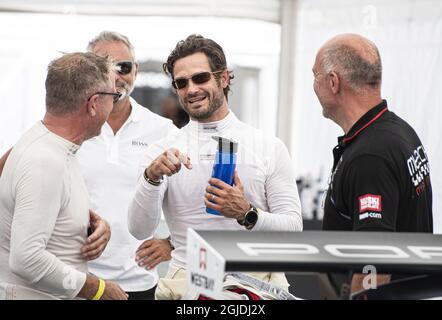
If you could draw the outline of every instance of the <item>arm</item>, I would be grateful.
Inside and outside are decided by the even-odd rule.
[[[345,180],[346,181],[343,190],[345,204],[348,208],[348,212],[353,218],[353,231],[396,231],[396,224],[400,193],[402,188],[394,172],[393,166],[389,164],[386,160],[376,156],[368,155],[364,155],[353,160],[346,171]]]
[[[346,183],[344,189],[345,198],[349,211],[353,218],[353,231],[395,231],[399,199],[400,187],[394,172],[393,168],[386,160],[376,156],[364,155],[355,159],[349,166],[345,179]],[[352,293],[365,289],[364,286],[364,280],[367,274],[355,274],[352,279],[351,289]],[[376,285],[381,285],[390,282],[391,275],[385,274],[378,274],[376,277]]]
[[[165,179],[161,185],[157,186],[151,185],[143,178],[141,178],[138,185],[135,195],[129,205],[128,212],[128,228],[130,233],[139,240],[142,240],[151,237],[155,231],[159,223],[161,216],[161,211],[164,195],[167,188],[167,179]]]
[[[153,268],[160,263],[164,261],[169,261],[171,258],[171,252],[173,248],[170,241],[170,236],[165,239],[159,239],[155,238],[144,241],[137,250],[136,255],[136,260],[140,267],[144,267],[148,270]]]
[[[42,158],[39,163],[28,164],[21,167],[21,176],[17,178],[16,191],[16,202],[11,230],[10,268],[12,272],[33,284],[39,289],[51,293],[61,294],[70,298],[78,297],[90,299],[97,294],[99,280],[95,277],[81,272],[65,264],[52,254],[46,250],[46,245],[51,235],[61,207],[62,180],[63,170],[54,166],[50,169],[55,170],[59,174],[47,175],[44,171],[42,164],[46,161]],[[127,299],[127,295],[117,284],[107,281],[101,299]]]
[[[102,219],[97,213],[90,209],[89,211],[90,217],[90,229],[92,233],[88,236],[87,241],[87,245],[82,246],[81,252],[83,256],[86,260],[93,260],[98,258],[102,254],[106,247],[110,239],[111,235],[111,230],[109,225],[106,220]]]
[[[299,195],[296,183],[296,179],[289,153],[284,144],[277,138],[269,167],[269,175],[266,182],[266,190],[269,213],[261,210],[257,222],[253,230],[264,231],[269,231],[273,230],[282,231],[303,231],[303,225]]]
[[[61,206],[64,170],[62,166],[53,165],[51,174],[47,174],[44,163],[53,163],[52,159],[42,158],[22,160],[24,162],[18,166],[14,186],[16,193],[14,213],[11,228],[10,251],[9,264],[12,272],[29,282],[42,291],[63,295],[71,298],[75,297],[83,286],[86,279],[86,274],[68,266],[47,250],[46,245],[50,238],[54,228]]]
[[[104,291],[102,295],[98,300],[127,300],[128,296],[116,283],[109,281],[105,281]],[[87,275],[86,281],[83,286],[78,295],[80,297],[89,300],[93,299],[96,295],[98,291],[99,287],[99,279],[91,275]]]
[[[184,164],[188,169],[192,168],[189,158],[185,154],[181,153],[177,149],[171,148],[161,154],[145,169],[134,197],[129,206],[128,219],[128,227],[131,234],[136,238],[140,240],[145,239],[152,236],[159,223],[161,215],[161,211],[164,195],[167,189],[167,178],[157,186],[154,182],[159,182],[165,175],[169,177],[178,172],[181,168],[181,164]],[[150,179],[154,184],[148,182],[146,178]]]
[[[375,278],[376,283],[374,284],[371,282],[375,279],[371,279],[371,276],[366,274],[354,274],[352,278],[351,288],[351,292],[352,294],[360,291],[367,290],[374,287],[373,286],[377,287],[381,285],[389,283],[391,279],[391,275],[385,274],[376,275]],[[370,280],[364,281],[365,277],[370,277]],[[365,282],[369,282],[365,287],[364,289],[364,284]]]

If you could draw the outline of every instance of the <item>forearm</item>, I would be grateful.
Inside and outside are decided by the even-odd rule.
[[[263,212],[258,217],[257,223],[253,229],[258,230],[297,231],[303,231],[303,225],[300,201],[294,173],[288,152],[280,140],[275,147],[274,155],[271,162],[269,176],[266,183],[266,192],[267,196],[268,212]]]
[[[142,178],[141,178],[136,192],[129,206],[128,215],[128,227],[131,234],[137,239],[142,240],[151,237],[155,231],[159,223],[161,215],[162,200],[164,192],[164,185],[154,186],[150,184]]]
[[[256,230],[270,231],[274,230],[279,231],[303,231],[303,223],[301,211],[301,206],[296,185],[292,179],[288,179],[284,176],[282,177],[272,177],[269,182],[267,188],[267,202],[270,210],[267,212],[258,207],[261,211],[258,217],[257,223],[253,229]]]
[[[90,300],[94,297],[98,290],[99,284],[99,279],[91,275],[87,275],[86,279],[83,286],[78,294],[78,297]]]
[[[351,292],[354,293],[364,290],[371,289],[376,289],[378,286],[389,283],[391,280],[391,275],[387,274],[369,275],[371,274],[354,274],[352,278],[351,288]]]
[[[258,220],[256,224],[252,230],[259,231],[303,231],[303,225],[302,218],[300,214],[285,214],[281,213],[279,214],[271,213],[259,210]]]
[[[39,290],[47,292],[51,294],[55,294],[64,296],[68,298],[74,298],[83,286],[86,279],[86,274],[75,269],[67,265],[45,250],[33,250],[29,251],[26,247],[19,248],[11,247],[9,264],[12,272],[30,283]]]

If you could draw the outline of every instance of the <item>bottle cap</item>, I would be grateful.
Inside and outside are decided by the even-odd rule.
[[[218,150],[221,152],[237,153],[238,147],[238,143],[232,140],[218,136],[212,136],[212,140],[213,139],[218,142]]]

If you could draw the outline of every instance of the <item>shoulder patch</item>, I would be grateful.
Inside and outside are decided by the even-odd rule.
[[[381,212],[382,210],[382,198],[380,195],[366,194],[358,197],[359,203],[359,213],[363,213],[369,211]]]

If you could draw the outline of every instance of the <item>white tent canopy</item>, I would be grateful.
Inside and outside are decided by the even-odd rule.
[[[280,0],[225,0],[221,1],[213,0],[169,0],[165,1],[151,0],[60,0],[53,1],[49,0],[35,0],[31,1],[25,0],[0,0],[0,11],[14,11],[29,12],[52,13],[65,13],[103,15],[156,16],[207,16],[229,18],[239,18],[256,19],[269,22],[280,23]]]

